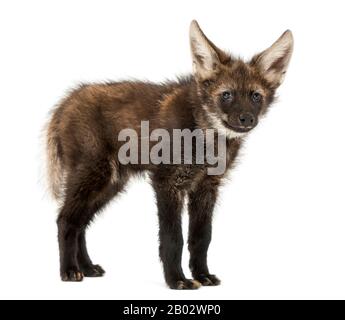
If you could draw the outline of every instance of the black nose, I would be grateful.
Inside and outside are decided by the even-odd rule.
[[[255,118],[253,114],[249,113],[244,113],[239,116],[240,125],[245,127],[247,128],[254,127],[255,125]]]

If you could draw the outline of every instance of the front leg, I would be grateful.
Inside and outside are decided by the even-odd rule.
[[[220,284],[220,280],[214,275],[210,274],[207,262],[207,254],[212,235],[212,220],[214,207],[217,199],[219,181],[215,176],[209,177],[202,181],[194,191],[189,194],[189,214],[190,218],[189,235],[190,267],[193,277],[203,285],[206,286],[215,286]]]
[[[181,261],[182,259],[183,243],[183,239],[181,221],[181,215],[183,207],[183,194],[176,189],[170,186],[156,182],[154,184],[154,188],[156,192],[159,220],[160,256],[163,265],[165,278],[168,285],[171,289],[197,289],[201,286],[199,282],[186,279],[182,269]]]

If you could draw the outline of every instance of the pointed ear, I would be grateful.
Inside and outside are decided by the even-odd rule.
[[[293,36],[291,31],[287,30],[272,46],[261,53],[257,55],[253,58],[252,63],[260,69],[267,81],[271,83],[274,88],[278,87],[283,81],[292,55],[293,49]]]
[[[205,35],[198,25],[197,21],[193,20],[190,26],[190,41],[193,63],[193,70],[194,74],[198,79],[203,80],[210,78],[216,74],[219,69],[220,64],[226,60],[230,60],[228,56],[214,45]]]

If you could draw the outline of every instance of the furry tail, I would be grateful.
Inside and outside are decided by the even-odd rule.
[[[61,156],[61,152],[59,152],[59,140],[54,123],[54,118],[49,125],[46,133],[47,135],[46,141],[47,163],[47,172],[48,186],[52,195],[56,200],[60,200],[63,196],[64,172]]]

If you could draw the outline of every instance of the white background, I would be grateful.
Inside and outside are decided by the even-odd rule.
[[[1,198],[0,221],[0,298],[187,299],[264,299],[345,298],[345,287],[344,132],[345,111],[344,78],[344,1],[99,1],[37,1],[13,0],[0,3],[0,140],[1,144],[0,189]],[[188,36],[189,22],[196,18],[207,35],[219,46],[246,58],[266,48],[289,27],[295,35],[295,51],[285,82],[279,92],[280,98],[267,117],[249,138],[243,150],[240,163],[232,174],[232,181],[224,187],[215,218],[213,242],[210,251],[210,269],[223,280],[222,286],[186,292],[168,290],[164,283],[158,252],[156,209],[152,191],[146,181],[135,181],[125,195],[113,202],[91,228],[88,239],[92,259],[106,268],[107,276],[101,279],[87,279],[82,283],[62,283],[59,279],[58,253],[55,221],[57,207],[47,195],[41,180],[42,154],[40,134],[52,106],[58,102],[67,89],[82,81],[116,80],[129,77],[159,81],[191,70]],[[188,257],[185,251],[184,264],[187,273]]]

